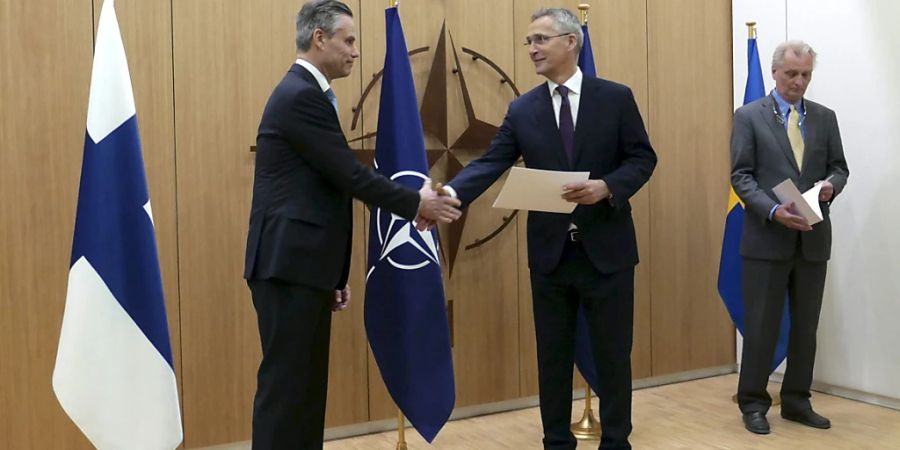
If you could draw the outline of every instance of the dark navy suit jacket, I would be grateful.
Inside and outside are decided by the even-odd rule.
[[[542,83],[510,104],[506,117],[485,154],[465,167],[461,173],[448,183],[456,192],[464,207],[472,202],[521,157],[528,168],[552,170],[589,171],[591,179],[604,179],[614,197],[591,205],[578,205],[572,214],[529,212],[527,232],[529,267],[540,273],[549,273],[558,265],[571,222],[578,227],[580,238],[594,266],[602,273],[612,273],[632,267],[638,263],[638,253],[629,200],[648,180],[656,165],[656,158],[632,93],[629,87],[598,78],[584,76],[575,133],[575,163],[570,165],[565,156],[548,86]]]
[[[344,288],[349,268],[352,222],[352,196],[411,220],[416,216],[419,199],[418,192],[390,181],[359,162],[350,149],[342,132],[336,111],[312,74],[295,63],[272,93],[264,110],[258,130],[255,173],[246,252],[244,277],[249,280],[273,279],[325,289]]]

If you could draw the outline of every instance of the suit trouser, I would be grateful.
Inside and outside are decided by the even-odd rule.
[[[738,392],[738,401],[741,412],[767,412],[772,402],[766,388],[777,342],[786,293],[789,299],[790,329],[788,340],[787,366],[781,389],[782,411],[796,412],[811,409],[810,392],[816,348],[816,335],[822,301],[827,265],[826,261],[809,262],[803,259],[799,247],[795,257],[788,261],[774,261],[743,258],[742,287],[745,311],[744,338]]]
[[[567,242],[559,266],[549,274],[531,273],[539,377],[540,407],[544,436],[544,449],[574,449],[578,443],[570,431],[573,385],[573,374],[576,316],[580,304],[584,303],[593,353],[600,386],[599,399],[600,421],[603,429],[600,448],[630,448],[628,440],[631,430],[631,356],[633,329],[633,312],[634,272],[633,268],[612,274],[602,274],[595,269],[580,243]]]
[[[270,280],[248,280],[257,314],[262,350],[262,357],[257,376],[257,389],[253,405],[252,450],[310,450],[323,448],[323,440],[327,387],[331,316],[335,292]]]

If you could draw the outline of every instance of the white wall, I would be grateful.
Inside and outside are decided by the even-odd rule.
[[[895,188],[900,171],[900,63],[896,49],[900,48],[900,3],[895,0],[781,0],[777,1],[733,0],[735,47],[734,73],[736,106],[742,98],[746,67],[746,20],[759,21],[760,53],[768,90],[774,86],[769,74],[771,54],[776,44],[784,38],[805,40],[819,53],[818,61],[807,97],[834,109],[837,113],[850,172],[848,186],[831,208],[834,241],[818,335],[819,341],[815,374],[815,384],[868,394],[867,398],[882,397],[882,403],[900,405],[900,207],[900,189]]]

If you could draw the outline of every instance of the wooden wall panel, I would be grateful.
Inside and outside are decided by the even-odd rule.
[[[649,87],[647,67],[646,2],[624,2],[605,0],[592,3],[589,25],[598,76],[625,84],[632,89],[648,131],[652,128],[649,113]],[[649,195],[650,187],[655,180],[651,176],[651,181],[631,199],[632,209],[641,263],[635,269],[635,282],[634,338],[632,356],[632,373],[634,380],[651,376],[651,328],[650,263],[652,259],[650,227],[651,207]]]
[[[507,227],[492,240],[468,251],[465,247],[488,235],[502,225],[504,217],[513,211],[491,208],[502,184],[502,179],[469,206],[452,275],[447,286],[447,296],[454,301],[455,346],[454,353],[458,407],[501,401],[519,397],[518,305],[516,224]],[[446,2],[447,28],[454,44],[448,47],[448,68],[458,68],[461,72],[448,80],[448,130],[451,144],[472,132],[478,124],[467,117],[467,107],[463,97],[467,91],[471,101],[472,117],[497,128],[501,123],[509,103],[516,97],[508,85],[500,83],[501,76],[482,60],[477,61],[463,51],[469,49],[481,54],[511,75],[515,66],[515,42],[512,37],[513,27],[513,4],[511,0],[488,2],[472,0]],[[483,153],[494,133],[492,129],[483,142],[473,148],[462,144],[450,154],[464,166]]]
[[[60,407],[52,390],[51,381],[65,300],[78,188],[83,151],[92,49],[92,14],[90,2],[48,1],[40,2],[5,2],[0,11],[0,52],[4,55],[0,64],[0,199],[4,211],[0,216],[0,351],[3,359],[0,368],[0,448],[18,449],[37,448],[71,449],[90,448],[88,443]]]
[[[716,280],[728,189],[729,140],[732,111],[730,20],[730,3],[713,0],[674,2],[663,0],[648,0],[648,9],[651,136],[659,154],[659,164],[649,193],[652,205],[651,228],[653,323],[653,375],[659,375],[734,363],[734,335],[731,323],[716,291]]]

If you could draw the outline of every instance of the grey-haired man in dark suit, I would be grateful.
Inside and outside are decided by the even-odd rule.
[[[805,99],[804,95],[812,77],[816,54],[809,45],[801,41],[788,41],[779,45],[773,55],[772,73],[776,86],[770,95],[739,108],[735,113],[731,144],[732,186],[746,206],[740,252],[743,258],[742,284],[745,308],[745,327],[738,399],[745,426],[752,433],[767,434],[770,428],[765,416],[772,402],[766,390],[786,294],[789,300],[790,330],[788,345],[787,368],[781,390],[781,414],[783,418],[817,428],[830,428],[830,421],[813,411],[809,399],[816,345],[816,335],[831,244],[830,205],[845,186],[849,174],[835,113],[823,105]],[[798,212],[794,204],[779,204],[771,188],[790,178],[802,192],[822,183],[819,200],[824,220],[812,226]]]

